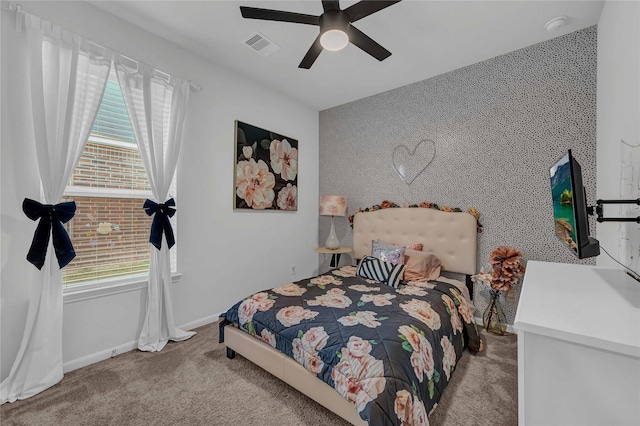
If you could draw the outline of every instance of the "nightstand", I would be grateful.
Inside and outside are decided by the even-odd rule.
[[[330,263],[330,267],[334,268],[338,266],[339,264],[341,254],[343,254],[352,252],[352,248],[348,247],[339,247],[335,249],[331,249],[324,247],[319,247],[315,249],[315,252],[325,254],[332,254],[331,262]]]

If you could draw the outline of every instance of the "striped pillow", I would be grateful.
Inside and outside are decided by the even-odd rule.
[[[355,275],[381,282],[393,287],[397,287],[403,276],[405,265],[403,264],[395,264],[388,262],[369,256],[365,256],[360,263]]]

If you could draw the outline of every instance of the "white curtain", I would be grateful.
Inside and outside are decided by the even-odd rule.
[[[150,183],[153,195],[158,204],[166,202],[172,180],[176,169],[182,138],[184,118],[190,90],[189,82],[168,75],[146,64],[115,54],[114,61],[119,81],[127,109]],[[160,351],[166,344],[168,340],[179,341],[189,339],[196,332],[186,332],[176,327],[173,312],[171,269],[169,248],[163,236],[161,250],[151,247],[146,316],[138,342],[138,349],[145,351]]]
[[[104,91],[110,68],[111,52],[59,27],[30,14],[24,13],[25,29],[29,51],[30,93],[24,93],[31,98],[33,127],[39,172],[46,204],[56,204],[60,201],[70,176],[81,154],[94,122]],[[31,284],[29,305],[25,329],[19,350],[8,377],[1,383],[0,390],[2,403],[30,397],[52,386],[63,378],[62,353],[62,338],[63,288],[61,272],[50,241],[45,263]]]

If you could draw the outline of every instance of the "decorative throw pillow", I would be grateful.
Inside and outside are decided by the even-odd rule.
[[[404,259],[405,247],[386,243],[380,240],[375,240],[372,244],[372,257],[374,257],[384,261],[396,264],[404,264]]]
[[[378,281],[393,287],[397,287],[401,279],[402,279],[405,268],[405,264],[397,264],[386,262],[374,257],[366,256],[361,260],[355,275]]]
[[[380,245],[389,246],[404,246],[406,250],[407,249],[410,249],[420,251],[424,250],[423,249],[423,244],[421,243],[409,244],[401,244],[391,243],[381,240],[372,240],[372,251],[373,249],[373,245],[376,243]]]
[[[405,263],[406,267],[404,275],[404,279],[408,281],[422,279],[435,280],[440,276],[441,268],[441,263],[438,257],[434,255],[419,251],[407,249],[405,252]]]
[[[422,251],[423,249],[423,244],[419,243],[415,243],[417,244],[413,244],[405,245],[405,248],[408,249],[419,251]]]
[[[399,244],[386,242],[382,240],[374,240],[376,241],[372,241],[372,245],[374,242],[378,242],[378,244],[380,244],[388,246],[402,246],[406,248],[404,249],[410,249],[420,251],[423,249],[423,244],[419,243],[411,244]]]

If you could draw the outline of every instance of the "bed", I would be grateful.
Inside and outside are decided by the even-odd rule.
[[[474,354],[480,347],[469,290],[464,283],[441,279],[418,285],[400,285],[394,287],[356,275],[355,265],[330,270],[325,274],[259,292],[239,302],[222,315],[220,325],[220,342],[226,344],[228,357],[233,358],[236,352],[308,396],[354,425],[428,424],[427,415],[437,404],[466,346]],[[425,252],[434,254],[439,258],[445,271],[466,275],[466,285],[470,287],[469,277],[476,270],[477,231],[475,218],[467,213],[442,211],[426,208],[390,208],[355,214],[353,240],[354,258],[362,259],[370,254],[372,241],[378,239],[405,245],[421,243]]]

